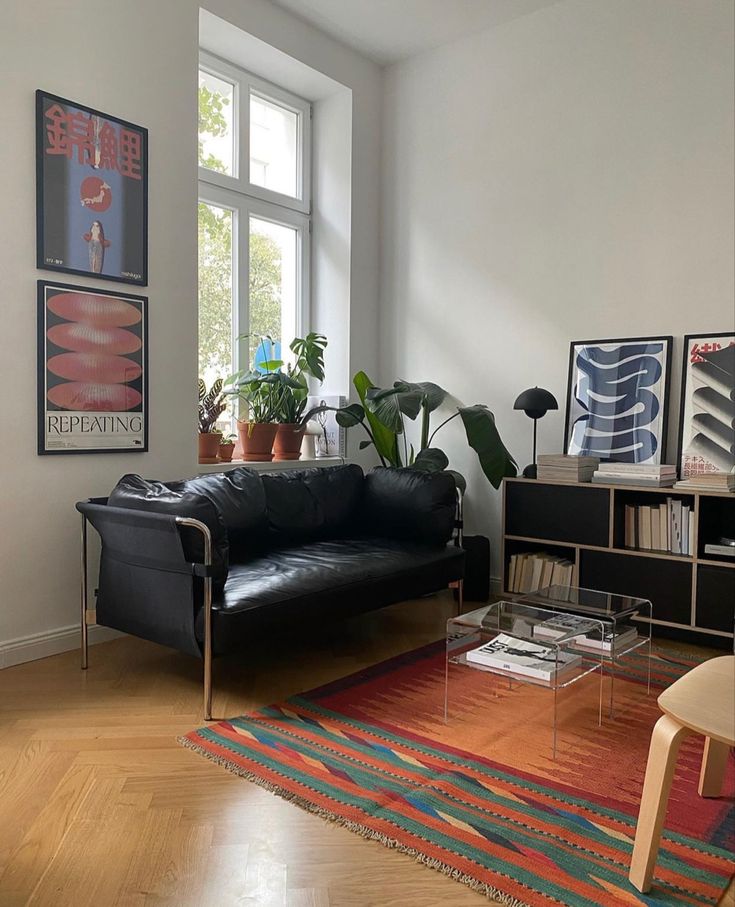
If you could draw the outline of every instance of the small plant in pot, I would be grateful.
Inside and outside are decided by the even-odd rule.
[[[326,337],[311,332],[306,338],[295,338],[290,347],[296,356],[296,362],[285,367],[282,359],[271,358],[270,351],[274,345],[271,337],[261,337],[259,347],[260,352],[258,364],[248,370],[236,373],[228,379],[229,394],[238,398],[240,405],[247,413],[247,419],[238,419],[238,433],[243,449],[243,458],[247,461],[261,461],[298,459],[306,422],[302,418],[306,405],[308,393],[307,375],[322,381],[324,374],[323,352],[326,345]]]
[[[235,435],[231,434],[225,437],[223,435],[220,440],[218,451],[218,459],[222,462],[231,462],[237,438]]]
[[[274,373],[278,378],[277,388],[278,404],[277,420],[279,424],[274,445],[274,460],[298,460],[301,455],[301,448],[307,421],[303,418],[306,408],[309,388],[307,378],[312,377],[320,382],[324,381],[324,351],[327,345],[326,337],[317,333],[311,332],[304,338],[295,338],[289,346],[295,357],[295,362]]]
[[[227,403],[226,396],[223,392],[223,382],[221,378],[216,379],[208,391],[205,382],[200,377],[198,384],[198,395],[199,399],[198,408],[198,458],[200,463],[216,463],[222,433],[214,428],[217,420],[226,408]]]

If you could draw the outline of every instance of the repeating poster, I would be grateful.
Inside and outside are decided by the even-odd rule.
[[[679,434],[680,440],[680,470],[682,478],[714,472],[729,472],[735,470],[735,333],[688,335],[684,338],[684,356],[682,376],[682,403]]]
[[[48,454],[147,450],[148,413],[147,408],[147,298],[42,281],[38,281],[38,454]]]
[[[620,340],[576,341],[571,344],[567,400],[565,436],[567,454],[596,456],[605,461],[659,465],[664,461],[667,423],[667,400],[669,384],[672,337],[647,337]]]
[[[37,267],[140,285],[147,285],[147,129],[39,90],[36,95],[37,171]]]

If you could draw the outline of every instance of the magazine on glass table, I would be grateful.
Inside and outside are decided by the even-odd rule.
[[[560,615],[533,626],[533,633],[540,639],[556,639],[573,634],[579,634],[573,641],[574,645],[584,648],[609,653],[615,648],[617,649],[636,639],[637,635],[637,628],[631,625],[624,625],[616,633],[612,627],[605,627],[604,633],[601,633],[599,624],[595,624],[594,628],[590,629],[590,620],[572,615]]]
[[[556,651],[550,647],[519,639],[501,633],[490,641],[466,653],[466,659],[470,663],[540,680],[549,684],[571,669],[581,664],[583,657],[563,650]]]

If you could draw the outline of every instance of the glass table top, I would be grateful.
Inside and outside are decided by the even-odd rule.
[[[576,587],[557,586],[552,586],[524,595],[516,601],[520,603],[557,610],[572,610],[576,613],[591,614],[603,618],[620,619],[634,615],[643,609],[648,610],[652,605],[648,599]]]
[[[470,612],[449,618],[447,625],[448,635],[457,630],[460,634],[475,630],[510,633],[515,637],[550,647],[562,645],[578,637],[597,632],[601,632],[603,628],[603,620],[596,616],[578,617],[536,604],[502,600]],[[540,639],[537,625],[550,623],[554,628],[553,638]]]

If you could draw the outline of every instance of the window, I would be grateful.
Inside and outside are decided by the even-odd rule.
[[[308,329],[310,205],[310,106],[307,102],[218,59],[202,53],[199,71],[199,129],[198,148],[199,176],[199,375],[208,383],[255,362],[259,336],[271,336],[276,344],[275,354]]]

